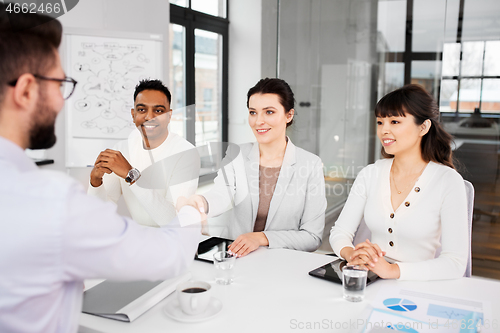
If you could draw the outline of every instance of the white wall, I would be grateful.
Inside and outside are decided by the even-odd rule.
[[[230,2],[229,7],[230,28],[229,33],[229,122],[229,141],[235,143],[256,141],[248,125],[248,112],[246,106],[246,93],[261,77],[262,4],[262,0],[236,0]],[[168,53],[169,1],[145,0],[140,3],[130,0],[86,0],[80,2],[74,9],[60,18],[64,28],[73,28],[97,30],[103,34],[107,31],[153,33],[163,35],[164,47],[163,53],[164,59],[164,78],[168,77],[169,64]],[[56,123],[57,144],[51,149],[47,151],[46,157],[54,160],[56,164],[45,166],[44,168],[67,172],[87,186],[90,168],[77,168],[65,169],[65,115],[63,110],[59,116]],[[271,65],[276,60],[272,59],[268,61]]]
[[[105,35],[107,31],[120,32],[152,33],[163,35],[163,64],[164,72],[160,74],[163,78],[167,78],[169,59],[168,54],[169,5],[168,1],[147,0],[141,1],[140,6],[136,1],[128,0],[87,0],[79,2],[73,10],[59,18],[64,28],[72,28],[87,29],[101,33]],[[55,161],[54,165],[48,165],[43,168],[67,172],[87,186],[90,168],[72,168],[67,170],[65,166],[65,110],[63,110],[58,117],[56,124],[57,143],[53,148],[47,151],[46,157]]]
[[[169,1],[147,0],[139,2],[131,0],[83,0],[73,10],[59,18],[64,28],[70,28],[89,29],[105,35],[107,31],[122,32],[151,33],[163,35],[163,71],[160,75],[168,79],[169,55],[168,51],[169,39]],[[55,160],[54,164],[41,167],[65,172],[80,181],[87,189],[91,168],[73,168],[67,169],[65,165],[65,109],[59,114],[56,125],[57,144],[46,152],[46,158]],[[122,199],[118,204],[118,212],[124,215],[129,215]]]
[[[261,42],[262,0],[238,0],[229,2],[229,11],[230,26],[229,35],[229,141],[236,143],[256,141],[248,125],[246,103],[246,93],[261,77]],[[80,2],[74,9],[59,18],[64,28],[75,28],[97,30],[103,34],[107,31],[150,33],[162,34],[164,43],[164,70],[163,77],[168,78],[169,62],[168,55],[169,1],[145,0],[140,3],[130,0],[86,0]],[[44,166],[44,168],[67,172],[87,186],[90,168],[77,168],[65,169],[65,115],[63,110],[59,116],[56,123],[57,144],[51,149],[47,151],[46,157],[55,161],[53,165]]]
[[[246,107],[246,95],[249,89],[256,84],[261,77],[261,44],[262,0],[232,0],[229,4],[229,79],[228,103],[229,115],[229,142],[240,144],[245,142],[256,141],[248,124],[248,111]]]

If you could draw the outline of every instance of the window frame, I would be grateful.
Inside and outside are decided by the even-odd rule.
[[[221,116],[222,142],[228,142],[228,86],[229,24],[228,13],[229,15],[229,1],[226,2],[226,18],[219,17],[196,11],[191,9],[191,1],[188,1],[188,7],[184,7],[173,4],[170,4],[170,23],[180,25],[185,28],[185,68],[186,106],[195,104],[196,100],[195,92],[196,88],[195,75],[195,29],[200,29],[219,34],[222,36],[222,67]],[[196,146],[196,137],[195,126],[196,116],[194,108],[186,108],[188,114],[186,114],[186,140]]]
[[[458,116],[460,114],[466,114],[472,112],[460,112],[460,98],[461,80],[473,79],[477,79],[481,82],[480,86],[479,109],[482,110],[483,90],[483,83],[484,79],[500,79],[500,76],[484,75],[485,65],[486,43],[490,40],[475,41],[483,43],[483,49],[481,69],[481,75],[462,75],[463,49],[463,42],[460,37],[460,41],[456,41],[460,46],[460,53],[458,69],[458,75],[450,76],[442,76],[441,79],[442,81],[447,80],[457,80],[457,98],[456,107],[454,111],[455,116]],[[488,113],[488,115],[499,115],[500,111],[496,113]],[[470,41],[464,41],[467,42],[472,42]]]

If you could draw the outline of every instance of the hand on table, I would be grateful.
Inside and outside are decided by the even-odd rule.
[[[229,246],[228,251],[238,257],[244,256],[256,250],[260,246],[265,246],[269,245],[268,239],[263,232],[252,232],[246,233],[241,235],[237,237],[235,241]]]
[[[128,173],[132,168],[132,167],[129,163],[121,153],[121,152],[109,149],[105,149],[107,150],[101,152],[95,162],[94,167],[91,173],[91,184],[95,187],[100,186],[104,173],[108,173],[108,174],[112,172],[124,179],[127,177]]]

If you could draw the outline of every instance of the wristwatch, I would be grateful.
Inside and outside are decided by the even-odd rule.
[[[129,185],[131,185],[137,181],[141,176],[141,174],[139,170],[135,168],[134,168],[129,171],[125,180]]]

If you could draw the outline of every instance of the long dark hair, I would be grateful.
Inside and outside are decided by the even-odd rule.
[[[289,85],[284,80],[276,78],[266,78],[258,81],[254,87],[250,88],[247,94],[247,109],[249,106],[249,100],[252,95],[257,94],[275,94],[279,96],[280,104],[285,108],[285,113],[289,113],[294,107],[295,100],[294,99],[294,94]],[[293,122],[293,118],[291,121],[287,123],[286,127],[291,126]]]
[[[413,84],[409,84],[390,93],[381,98],[375,108],[375,113],[376,117],[404,116],[410,113],[415,119],[415,124],[420,125],[428,118],[431,122],[431,126],[427,134],[422,137],[421,144],[421,152],[423,160],[427,162],[431,161],[445,165],[455,169],[453,161],[451,146],[452,136],[444,130],[439,121],[439,109],[435,100],[425,89],[418,85]],[[382,157],[391,159],[394,155],[387,154],[382,146]]]

